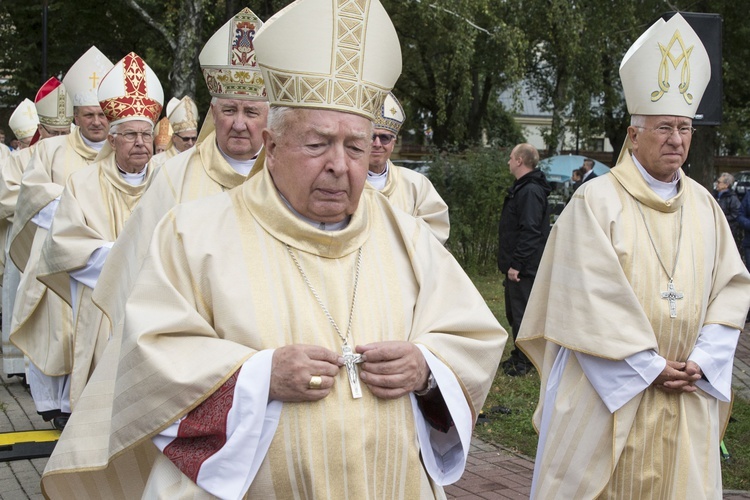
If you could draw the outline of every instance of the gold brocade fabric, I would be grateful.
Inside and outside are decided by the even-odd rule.
[[[507,336],[457,263],[420,222],[392,208],[384,198],[368,189],[347,228],[328,233],[310,226],[292,215],[277,193],[266,170],[232,191],[197,203],[182,204],[167,215],[159,225],[127,306],[107,455],[112,464],[100,472],[88,471],[72,443],[61,441],[50,459],[44,481],[45,492],[62,492],[74,481],[85,491],[92,491],[100,478],[117,472],[119,484],[133,487],[125,493],[138,496],[138,480],[129,481],[117,464],[134,453],[152,448],[147,438],[198,405],[257,351],[295,343],[317,344],[339,353],[342,344],[284,248],[289,243],[337,324],[346,324],[350,310],[357,251],[362,246],[362,266],[352,332],[355,344],[386,340],[406,340],[424,345],[454,371],[475,417],[488,393]],[[408,398],[380,401],[363,387],[364,398],[353,400],[343,369],[328,397],[313,403],[285,403],[270,449],[247,496],[251,498],[440,498],[443,492],[429,482],[420,461],[412,411]],[[183,491],[186,495],[205,496],[183,477],[174,475],[169,463],[158,462],[149,480],[149,492]],[[88,449],[90,435],[81,435],[87,424],[74,413],[65,433],[79,434]]]
[[[426,222],[431,231],[443,245],[449,237],[450,226],[448,207],[427,177],[419,173],[403,167],[396,166],[389,160],[389,170],[388,177],[385,187],[380,193],[387,197],[394,206]]]
[[[593,498],[601,493],[606,498],[675,498],[687,491],[699,498],[715,498],[721,487],[718,447],[720,429],[719,401],[700,390],[692,394],[666,395],[650,387],[611,415],[594,390],[574,356],[570,357],[557,383],[557,397],[552,408],[543,406],[550,371],[561,347],[615,361],[652,348],[667,360],[686,361],[704,324],[719,323],[741,330],[750,301],[750,278],[741,260],[723,216],[710,194],[683,174],[677,196],[664,202],[648,186],[629,155],[607,175],[581,187],[554,226],[533,288],[518,343],[540,370],[542,381],[539,405],[534,417],[535,426],[540,429],[542,415],[551,422],[537,459],[543,472],[537,479],[537,498]],[[661,297],[669,281],[657,258],[637,205],[638,201],[663,262],[671,271],[679,239],[680,207],[683,211],[683,233],[674,281],[675,288],[685,296],[677,302],[677,318],[670,318],[668,302]]]

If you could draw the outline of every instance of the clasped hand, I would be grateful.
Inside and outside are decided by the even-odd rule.
[[[693,361],[681,362],[667,360],[667,364],[659,376],[654,380],[653,385],[667,392],[677,393],[684,392],[690,393],[698,390],[694,383],[702,377],[702,372],[699,366]]]
[[[320,400],[329,394],[344,362],[340,354],[319,346],[300,344],[295,344],[277,348],[273,353],[269,399],[291,402]],[[356,352],[362,355],[362,363],[358,365],[361,380],[375,396],[385,399],[394,399],[426,387],[429,369],[422,353],[416,345],[405,341],[387,341],[373,343],[356,347]],[[308,386],[313,375],[321,377],[320,387],[313,389]]]

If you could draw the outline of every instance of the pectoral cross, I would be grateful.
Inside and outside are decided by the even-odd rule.
[[[352,397],[355,399],[362,397],[362,393],[357,369],[355,365],[361,363],[361,354],[354,354],[351,348],[348,344],[344,344],[342,347],[344,361],[352,393]]]
[[[669,301],[670,315],[671,318],[677,318],[676,307],[676,300],[683,299],[684,295],[680,292],[677,292],[674,286],[672,279],[670,279],[668,283],[667,291],[661,293],[662,298]]]

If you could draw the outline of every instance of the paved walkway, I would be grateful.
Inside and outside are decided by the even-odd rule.
[[[464,500],[523,499],[529,496],[534,463],[532,459],[511,452],[501,447],[474,439],[465,472],[461,480],[445,489],[449,498]],[[17,379],[2,379],[0,390],[0,432],[52,429],[51,425],[43,421],[36,413],[30,395]],[[47,460],[41,459],[0,462],[0,500],[16,500],[41,499],[40,478]],[[741,334],[734,365],[734,384],[737,395],[750,401],[750,322]],[[750,492],[725,491],[723,498],[729,500],[750,499]]]

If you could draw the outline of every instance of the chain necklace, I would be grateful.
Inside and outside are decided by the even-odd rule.
[[[636,199],[636,204],[640,213],[650,241],[659,262],[664,271],[669,279],[668,283],[667,290],[661,293],[661,298],[668,301],[670,312],[670,318],[677,318],[676,307],[676,300],[684,299],[684,294],[676,290],[674,284],[673,279],[676,269],[680,251],[683,228],[683,206],[680,207],[680,225],[676,251],[672,270],[671,274],[663,262],[646,221],[644,213],[641,207],[641,203]]]
[[[358,373],[355,365],[361,362],[361,355],[354,353],[347,340],[351,337],[351,331],[353,316],[355,308],[358,285],[361,267],[362,247],[358,248],[356,267],[353,290],[351,306],[346,335],[342,335],[340,329],[305,273],[290,246],[285,244],[287,250],[299,272],[303,280],[311,292],[337,334],[343,342],[342,347],[343,357],[352,393],[353,398],[362,398],[362,393]]]

